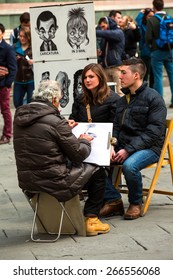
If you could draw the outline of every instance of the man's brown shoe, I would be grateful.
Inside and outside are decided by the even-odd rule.
[[[121,199],[118,200],[110,203],[106,203],[101,209],[99,213],[99,216],[102,217],[106,217],[118,215],[124,215],[124,208],[123,203]]]
[[[0,140],[0,145],[10,143],[10,139],[4,136],[2,136]]]
[[[141,207],[143,206],[139,205],[136,205],[130,204],[125,214],[124,215],[124,219],[129,220],[131,220],[139,218],[141,215]]]

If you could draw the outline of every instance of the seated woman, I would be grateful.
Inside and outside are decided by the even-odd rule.
[[[115,114],[116,108],[116,104],[119,99],[119,95],[110,89],[107,84],[107,78],[103,68],[100,64],[94,63],[90,63],[83,69],[82,76],[82,94],[78,95],[75,99],[72,108],[72,112],[69,117],[77,122],[90,122],[92,119],[92,122],[110,123],[114,121]],[[105,217],[116,215],[124,215],[124,208],[120,193],[116,190],[111,181],[111,174],[108,175],[110,176],[106,176],[106,187],[105,191],[103,207],[100,211],[100,216]]]
[[[18,175],[19,187],[23,190],[31,191],[45,192],[55,197],[61,202],[69,200],[80,192],[83,186],[87,185],[89,195],[84,207],[84,215],[86,218],[86,234],[89,236],[109,232],[110,228],[108,224],[103,224],[98,218],[99,212],[102,207],[105,187],[105,172],[103,168],[88,164],[82,161],[89,156],[91,149],[91,142],[93,138],[86,134],[81,134],[78,140],[72,132],[72,128],[77,124],[72,121],[67,121],[60,113],[58,109],[61,97],[60,87],[56,81],[47,80],[40,83],[38,90],[34,92],[33,101],[16,109],[14,120],[14,148]]]

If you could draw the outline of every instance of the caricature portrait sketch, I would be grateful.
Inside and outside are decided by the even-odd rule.
[[[67,28],[67,41],[72,48],[75,49],[80,49],[82,44],[85,44],[85,46],[89,44],[88,31],[88,23],[84,16],[85,16],[84,9],[85,8],[78,8],[74,9],[71,9],[68,13],[68,20],[66,28]]]
[[[69,88],[71,81],[68,77],[67,73],[62,71],[59,71],[55,79],[59,84],[61,90],[62,96],[61,100],[60,101],[60,105],[62,108],[66,107],[69,102]]]
[[[58,28],[57,24],[57,20],[54,14],[50,11],[44,11],[37,17],[36,27],[35,29],[38,34],[40,39],[44,41],[43,42],[40,47],[40,52],[47,51],[57,51],[57,47],[55,43],[51,40],[54,38],[55,38],[55,34]]]

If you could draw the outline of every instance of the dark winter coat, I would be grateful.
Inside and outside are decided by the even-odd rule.
[[[126,95],[120,98],[117,102],[117,106],[114,123],[114,135],[118,140],[118,145],[117,149],[124,148],[130,155],[139,150],[148,149],[153,150],[156,154],[160,155],[164,140],[165,136],[166,126],[166,120],[167,110],[163,99],[155,90],[148,87],[145,81],[137,91],[135,95],[131,95],[131,99],[129,103],[127,102]],[[127,88],[125,93],[127,94],[129,92]]]
[[[67,201],[76,195],[86,183],[97,168],[96,166],[88,164],[82,163],[85,158],[89,156],[91,149],[90,143],[85,139],[78,140],[72,133],[71,129],[68,125],[67,121],[50,102],[30,102],[32,103],[17,108],[14,118],[14,146],[17,169],[19,185],[23,190],[34,191],[41,191],[46,192],[54,196],[60,201]]]
[[[9,74],[4,77],[1,77],[0,80],[0,87],[6,87],[10,88],[15,78],[16,73],[17,69],[17,65],[15,53],[14,49],[10,45],[6,43],[4,39],[2,39],[2,41],[0,44],[0,66],[4,66],[4,67],[8,68],[8,70]]]
[[[139,27],[137,25],[136,29],[133,30],[129,28],[124,29],[125,43],[125,51],[126,55],[128,55],[130,57],[134,57],[137,52],[137,42],[139,42],[141,38]]]
[[[122,55],[124,51],[125,41],[123,31],[119,28],[117,27],[117,23],[112,19],[109,17],[107,17],[109,25],[109,29],[107,30],[96,30],[96,37],[104,38],[105,40],[105,42],[104,46],[102,50],[101,63],[103,67],[115,66],[119,66],[121,64],[122,60]]]
[[[102,104],[98,104],[94,105],[95,104],[90,104],[90,110],[93,123],[94,122],[113,122],[115,115],[116,105],[117,101],[120,97],[115,92],[111,91],[110,90],[110,95]],[[82,104],[82,97],[80,94],[75,100],[72,107],[72,112],[70,116],[69,115],[69,119],[73,119],[78,122],[88,122],[87,113],[85,105]]]

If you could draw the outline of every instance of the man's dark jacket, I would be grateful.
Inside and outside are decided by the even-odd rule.
[[[109,29],[107,30],[96,30],[96,37],[100,37],[105,39],[105,44],[102,50],[103,53],[101,57],[102,58],[102,62],[101,63],[103,67],[115,66],[119,66],[121,64],[122,60],[122,55],[124,51],[125,44],[125,40],[123,31],[119,28],[118,29],[117,24],[112,18],[108,17],[107,17],[109,25]]]
[[[2,41],[0,44],[0,66],[4,66],[4,67],[8,68],[8,70],[9,74],[4,77],[0,78],[0,87],[6,87],[10,88],[15,78],[17,70],[17,64],[15,52],[13,48],[13,47],[6,43],[4,39],[2,39]]]
[[[130,155],[139,150],[148,149],[153,150],[156,154],[160,155],[164,140],[165,136],[166,126],[166,120],[167,110],[163,99],[155,90],[148,87],[145,81],[138,89],[135,95],[131,95],[131,99],[129,104],[125,95],[117,101],[117,107],[114,122],[114,137],[118,138],[118,143],[117,150],[121,149],[125,149]],[[130,91],[127,89],[123,92],[127,94]]]

